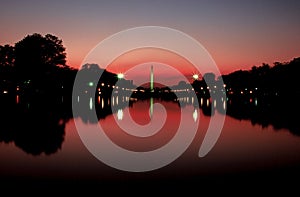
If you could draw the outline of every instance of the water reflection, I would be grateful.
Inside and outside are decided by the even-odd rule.
[[[249,120],[254,125],[258,124],[264,128],[269,126],[273,126],[275,130],[284,129],[282,128],[288,129],[291,133],[296,135],[300,135],[300,127],[298,121],[298,116],[294,114],[298,114],[300,110],[300,106],[299,101],[294,97],[272,98],[265,96],[264,97],[246,98],[241,98],[237,97],[229,98],[227,105],[227,115],[240,120]]]
[[[275,130],[284,128],[289,130],[292,133],[296,135],[300,135],[299,126],[297,123],[297,117],[292,115],[291,108],[297,112],[298,112],[300,104],[294,102],[292,103],[286,99],[282,99],[259,97],[248,98],[222,97],[215,98],[197,97],[186,95],[185,96],[171,100],[167,99],[168,102],[175,102],[181,107],[192,105],[195,109],[191,115],[195,122],[198,118],[198,110],[202,110],[204,116],[212,116],[216,113],[227,115],[240,120],[247,120],[251,121],[253,125],[257,124],[262,126],[263,128],[272,125]],[[96,123],[100,120],[111,114],[116,113],[118,120],[122,120],[124,115],[122,112],[125,107],[132,107],[132,105],[139,100],[128,96],[116,95],[111,96],[113,97],[98,96],[95,103],[90,97],[78,97],[78,103],[82,108],[80,108],[80,114],[75,115],[82,118],[83,122],[88,123]],[[150,119],[153,114],[153,106],[154,102],[159,102],[160,99],[166,101],[162,98],[155,98],[149,97],[150,103],[149,109]],[[94,110],[90,110],[95,108],[97,116],[93,116]],[[90,107],[82,107],[86,105]]]
[[[124,115],[123,110],[124,109],[118,109],[117,116],[118,120],[122,120]]]
[[[293,100],[289,98],[272,98],[264,96],[264,97],[243,98],[239,97],[215,98],[208,98],[198,97],[199,107],[202,111],[205,116],[213,116],[217,112],[221,114],[227,115],[239,120],[249,120],[254,125],[258,124],[265,128],[269,126],[273,126],[275,130],[284,129],[288,129],[292,134],[296,135],[300,135],[300,127],[297,121],[297,117],[292,112],[296,113],[300,111],[300,105],[296,98]],[[195,102],[196,98],[186,97],[182,97],[175,100],[179,102],[181,107],[185,107],[187,105],[192,105],[196,108],[198,108],[197,102]],[[196,117],[196,111],[194,111],[192,116],[195,120]]]
[[[15,99],[8,97],[1,97],[0,108],[1,108],[0,117],[1,121],[0,134],[0,142],[9,143],[13,143],[27,153],[34,155],[39,155],[43,153],[47,155],[55,153],[62,148],[65,132],[65,126],[69,119],[72,117],[70,105],[62,102],[61,98],[49,97],[40,97],[32,98],[20,95],[17,95]]]
[[[199,97],[199,98],[192,96],[184,96],[186,97],[181,97],[176,99],[175,102],[178,102],[181,107],[186,107],[184,106],[190,105],[194,106],[196,108],[200,108],[203,112],[203,114],[207,116],[211,116],[214,115],[215,111],[216,111],[221,114],[226,114],[227,105],[226,103],[226,99],[222,97],[221,98],[217,98],[211,99],[213,98],[207,98]],[[194,114],[193,117],[195,116]],[[200,106],[199,104],[200,102]]]
[[[152,119],[153,115],[153,97],[151,97],[150,100],[150,119]]]
[[[102,95],[96,96],[96,99],[95,99],[89,95],[82,95],[77,97],[77,101],[73,102],[74,114],[74,118],[79,117],[81,118],[84,123],[89,124],[97,124],[100,119],[104,119],[105,118],[109,115],[116,113],[119,120],[123,119],[123,109],[126,107],[130,107],[138,100],[135,98],[130,98],[129,96],[119,95],[114,95],[110,97],[111,96]]]
[[[0,142],[7,143],[13,143],[24,151],[32,155],[49,154],[55,153],[62,148],[65,132],[65,126],[69,119],[80,117],[85,124],[94,124],[116,112],[117,121],[122,121],[125,115],[124,111],[127,107],[131,108],[134,104],[141,100],[124,95],[115,94],[111,96],[99,95],[92,97],[82,95],[74,98],[73,106],[80,108],[77,113],[72,114],[71,98],[52,96],[50,95],[32,98],[24,95],[18,95],[11,97],[8,95],[0,97],[0,116],[1,120],[0,135]],[[260,125],[264,128],[269,126],[273,126],[275,130],[284,128],[289,130],[293,134],[300,135],[300,130],[297,117],[290,112],[299,112],[300,106],[297,100],[269,98],[264,97],[242,98],[228,97],[230,98],[211,98],[195,97],[186,95],[172,100],[168,99],[167,101],[176,103],[179,107],[193,106],[190,117],[195,123],[200,117],[200,109],[204,116],[212,116],[216,113],[225,114],[239,120],[249,120],[254,125]],[[150,98],[147,108],[151,118],[153,115],[153,107],[154,103],[165,99],[161,98]]]
[[[195,123],[196,121],[197,123],[198,115],[198,110],[196,109],[194,109],[193,115],[192,115]]]

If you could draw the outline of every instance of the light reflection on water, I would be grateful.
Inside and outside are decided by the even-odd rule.
[[[159,177],[170,176],[170,172],[176,172],[177,176],[199,176],[211,174],[237,173],[242,172],[257,171],[295,166],[300,166],[300,138],[286,128],[275,129],[272,124],[262,125],[260,120],[252,119],[250,113],[246,118],[244,111],[254,110],[254,116],[256,108],[243,108],[244,104],[235,108],[233,100],[219,102],[208,98],[200,98],[200,109],[197,105],[197,99],[192,97],[178,98],[178,101],[163,101],[158,99],[144,100],[139,101],[128,97],[114,96],[109,99],[98,96],[96,104],[91,97],[87,101],[88,108],[87,112],[73,118],[81,119],[82,124],[98,123],[102,125],[115,143],[130,150],[143,151],[158,148],[173,138],[181,114],[192,121],[199,121],[199,128],[196,136],[190,147],[178,160],[159,170]],[[90,154],[82,143],[78,135],[72,118],[61,122],[61,118],[57,118],[58,125],[63,125],[65,133],[59,148],[52,154],[46,154],[44,150],[32,158],[32,152],[27,148],[26,141],[20,142],[19,138],[14,139],[14,136],[24,136],[13,130],[13,137],[9,132],[10,128],[22,129],[11,124],[19,124],[20,120],[14,115],[15,120],[11,120],[5,125],[1,124],[0,137],[0,175],[11,176],[41,176],[58,178],[62,177],[69,178],[76,176],[80,179],[104,179],[111,178],[116,179],[129,174],[111,168],[101,163]],[[168,113],[169,119],[161,131],[153,136],[141,139],[126,135],[114,122],[125,120],[124,114],[130,114],[137,123],[146,124],[155,113],[152,106],[156,101],[164,105]],[[199,158],[197,154],[207,128],[211,115],[218,113],[224,114],[227,108],[229,109],[221,135],[215,147],[203,158]],[[19,119],[30,113],[31,117],[40,116],[49,119],[47,112],[39,115],[31,114],[30,110],[34,110],[34,103],[26,103],[18,96],[15,101],[18,106],[25,106]],[[96,122],[89,120],[89,113],[94,107],[98,109],[100,117]],[[182,103],[182,107],[187,108],[188,113],[180,114],[180,107],[178,102]],[[258,108],[258,98],[253,98],[254,102],[249,100],[250,104]],[[83,98],[76,98],[78,103],[85,102]],[[112,111],[107,110],[109,104],[113,107]],[[3,122],[7,122],[5,116],[1,115]],[[129,108],[122,104],[130,102]],[[36,121],[41,121],[41,119],[32,120],[32,124]],[[39,127],[41,133],[45,128]],[[123,113],[127,109],[130,113]],[[18,109],[5,109],[9,111]],[[46,145],[40,147],[47,149]],[[1,104],[2,110],[5,105]],[[32,141],[27,141],[33,145]],[[116,120],[113,116],[117,116]]]

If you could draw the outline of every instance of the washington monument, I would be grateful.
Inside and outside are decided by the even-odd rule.
[[[153,92],[154,92],[154,78],[153,69],[153,65],[151,65],[150,78],[150,91]]]

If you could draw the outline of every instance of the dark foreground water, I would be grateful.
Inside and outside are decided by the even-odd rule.
[[[2,98],[1,109],[0,142],[0,172],[1,188],[17,188],[24,186],[28,189],[49,187],[53,189],[68,189],[73,191],[80,188],[91,187],[100,192],[106,190],[110,185],[115,187],[111,192],[127,191],[138,187],[150,192],[159,189],[168,192],[179,190],[198,192],[212,188],[211,192],[217,191],[221,187],[228,191],[234,191],[238,188],[243,188],[245,192],[253,191],[257,188],[276,193],[277,190],[288,192],[296,189],[300,175],[300,138],[296,121],[299,117],[297,106],[291,107],[291,103],[270,104],[269,108],[258,99],[247,100],[241,103],[234,100],[227,100],[218,104],[211,99],[201,98],[197,103],[197,98],[187,97],[180,98],[176,101],[163,101],[159,99],[153,99],[139,100],[121,96],[108,99],[97,97],[93,99],[78,99],[78,104],[84,102],[86,111],[79,114],[72,114],[71,104],[65,102],[66,98],[60,98],[28,101],[19,97]],[[92,155],[83,143],[77,131],[77,127],[89,128],[88,125],[100,124],[108,137],[121,147],[133,151],[150,151],[161,147],[172,139],[176,133],[181,120],[191,125],[197,125],[197,134],[188,149],[177,159],[168,165],[156,170],[145,172],[129,172],[115,169],[105,164]],[[212,116],[225,116],[225,120],[221,134],[215,145],[207,155],[201,158],[197,155]],[[166,118],[164,126],[150,137],[136,137],[125,132],[118,126],[119,122],[128,126],[130,115],[138,125],[154,124],[153,120],[163,119],[164,114]],[[156,102],[164,106],[165,110],[158,110]],[[92,113],[96,107],[97,119],[93,118]],[[296,112],[292,119],[287,112]],[[140,130],[142,136],[147,130]],[[126,107],[127,100],[130,106]],[[223,112],[227,109],[227,115]]]

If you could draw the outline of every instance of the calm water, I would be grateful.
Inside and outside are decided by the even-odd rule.
[[[139,100],[121,97],[110,99],[98,98],[90,100],[81,100],[77,103],[86,103],[86,111],[73,117],[70,104],[65,104],[62,98],[57,99],[57,103],[53,104],[53,100],[25,101],[18,97],[1,104],[0,151],[0,176],[2,181],[8,180],[35,181],[43,180],[78,181],[111,182],[117,181],[121,182],[132,181],[168,181],[194,180],[200,182],[204,180],[223,179],[239,177],[238,182],[251,176],[267,182],[271,180],[278,183],[282,182],[283,178],[288,179],[296,178],[299,174],[300,160],[300,137],[297,133],[299,127],[293,127],[294,123],[285,124],[278,121],[272,121],[278,124],[272,124],[269,116],[262,120],[256,115],[264,113],[260,108],[256,114],[252,109],[251,115],[241,112],[250,110],[259,104],[260,100],[250,100],[246,109],[238,105],[231,106],[235,101],[228,100],[225,104],[221,102],[221,111],[216,107],[211,110],[211,106],[217,105],[211,99],[199,99],[199,109],[197,105],[197,99],[189,97],[179,99],[182,104],[181,108],[177,101],[163,101],[158,99],[150,100]],[[187,150],[176,160],[167,166],[153,171],[136,173],[121,171],[108,166],[100,161],[92,155],[81,141],[75,125],[75,120],[80,125],[85,126],[99,123],[112,141],[124,148],[136,151],[147,151],[159,148],[172,139],[176,133],[181,117],[190,124],[199,124],[195,138]],[[203,158],[198,157],[198,152],[211,118],[216,115],[226,116],[222,132],[217,142],[210,152]],[[129,135],[121,130],[117,123],[127,124],[130,115],[138,125],[150,124],[154,120],[161,119],[167,114],[164,126],[152,136],[143,138]],[[93,106],[97,108],[98,120],[91,118],[90,110]],[[157,109],[156,105],[151,109],[152,102],[159,103],[165,107],[165,112]],[[228,109],[228,115],[223,114],[222,107]],[[129,100],[130,108],[121,104]],[[139,132],[147,132],[146,129]]]

